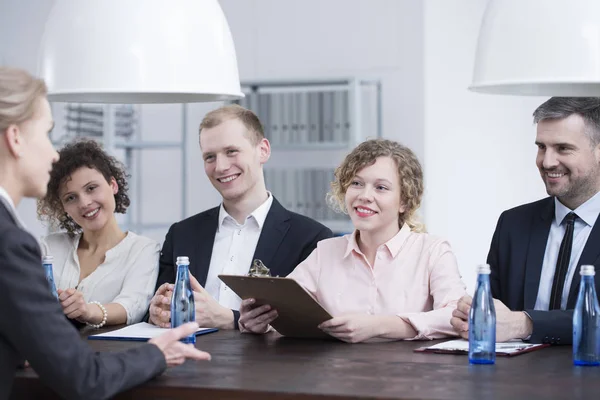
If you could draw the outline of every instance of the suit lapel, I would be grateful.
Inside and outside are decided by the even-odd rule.
[[[219,208],[217,207],[206,213],[203,218],[198,221],[199,225],[194,231],[201,233],[193,241],[198,244],[194,248],[194,256],[193,261],[196,265],[195,272],[195,277],[202,286],[205,286],[211,259],[214,242],[218,225]]]
[[[2,204],[6,210],[8,214],[17,227],[22,228],[20,229],[25,229],[23,224],[13,208],[12,208],[7,199],[0,195],[0,204]]]
[[[579,272],[581,265],[595,265],[600,255],[600,223],[597,219],[591,231],[584,248],[577,265],[577,267],[573,275],[568,298],[567,305],[568,309],[575,307],[581,278]]]
[[[530,237],[526,261],[526,268],[524,290],[524,309],[533,309],[537,298],[545,251],[554,212],[554,199],[550,196],[547,203],[542,205],[538,214],[533,216],[532,227],[529,237]]]
[[[272,274],[276,276],[276,265],[273,264],[273,258],[277,250],[284,238],[290,226],[289,219],[289,212],[273,197],[273,202],[263,226],[252,261],[256,259],[260,259],[264,265],[271,269]]]

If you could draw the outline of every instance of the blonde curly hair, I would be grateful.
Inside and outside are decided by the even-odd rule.
[[[331,190],[327,195],[327,201],[330,207],[339,212],[348,213],[345,204],[346,191],[358,172],[365,167],[374,164],[379,157],[389,157],[396,163],[399,177],[401,204],[405,205],[406,211],[400,214],[398,221],[401,228],[405,222],[413,232],[426,232],[425,226],[420,221],[415,212],[420,206],[424,190],[423,173],[421,165],[413,151],[397,142],[385,139],[372,139],[361,143],[347,155],[340,166],[335,169],[334,180],[331,184]]]

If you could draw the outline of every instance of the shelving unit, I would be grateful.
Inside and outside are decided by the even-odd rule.
[[[286,208],[317,220],[329,227],[336,233],[346,233],[352,231],[352,225],[347,215],[336,213],[328,207],[325,200],[334,171],[347,153],[359,143],[370,137],[381,137],[381,83],[377,80],[348,79],[298,81],[265,81],[243,82],[242,88],[247,97],[234,102],[255,112],[263,124],[264,131],[272,146],[271,160],[265,165],[265,177],[268,188]]]
[[[247,96],[237,103],[256,112],[264,125],[266,137],[270,140],[273,150],[270,161],[265,165],[265,176],[268,188],[286,208],[320,221],[338,234],[352,231],[352,225],[347,215],[333,212],[325,201],[334,170],[352,148],[367,138],[381,137],[381,86],[379,80],[344,79],[242,82],[242,88]],[[140,120],[143,106],[123,105],[81,105],[58,103],[52,105],[57,127],[52,138],[57,147],[79,136],[93,137],[102,142],[106,150],[124,162],[130,174],[130,189],[131,205],[126,215],[118,218],[122,227],[143,235],[147,231],[154,231],[160,241],[168,228],[177,218],[187,218],[188,204],[187,172],[188,166],[187,134],[188,128],[188,105],[181,105],[181,123],[176,123],[177,108],[164,120],[166,125],[177,125],[181,132],[179,140],[156,141],[144,140]],[[168,221],[151,222],[144,219],[142,208],[144,182],[151,180],[142,167],[140,152],[166,149],[177,150],[181,171],[172,181],[179,180],[171,190],[180,190],[180,204],[175,203]],[[165,186],[156,182],[156,188]],[[161,196],[170,196],[162,190]]]

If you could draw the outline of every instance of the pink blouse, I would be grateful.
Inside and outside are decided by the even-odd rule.
[[[457,302],[465,293],[465,286],[461,279],[456,259],[447,241],[425,233],[415,233],[405,224],[395,236],[377,250],[375,263],[371,266],[359,248],[356,239],[357,230],[352,234],[320,241],[309,257],[295,268],[288,277],[293,278],[303,287],[333,316],[356,313],[365,313],[377,315],[397,315],[412,326],[417,332],[415,339],[436,339],[455,334],[450,323],[451,314]]]

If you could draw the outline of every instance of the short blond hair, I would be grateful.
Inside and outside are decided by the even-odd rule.
[[[253,145],[257,145],[265,137],[263,127],[257,115],[252,111],[238,105],[234,104],[221,107],[206,114],[201,123],[199,130],[200,134],[203,129],[207,129],[215,127],[228,120],[233,119],[239,119],[247,129],[249,134],[248,138]]]
[[[398,223],[400,227],[406,222],[414,232],[425,232],[425,226],[421,223],[416,215],[416,211],[420,207],[424,188],[423,173],[421,165],[413,151],[397,142],[384,139],[373,139],[361,143],[347,155],[342,163],[335,171],[335,177],[331,185],[331,190],[327,197],[328,204],[336,211],[347,213],[345,205],[345,195],[350,184],[360,170],[367,166],[373,165],[379,157],[390,157],[397,166],[402,203],[406,208],[405,212],[399,215]]]
[[[12,125],[19,125],[32,118],[36,109],[37,100],[47,94],[47,87],[43,80],[34,77],[24,70],[7,67],[0,67],[0,133],[5,132],[8,127]]]

